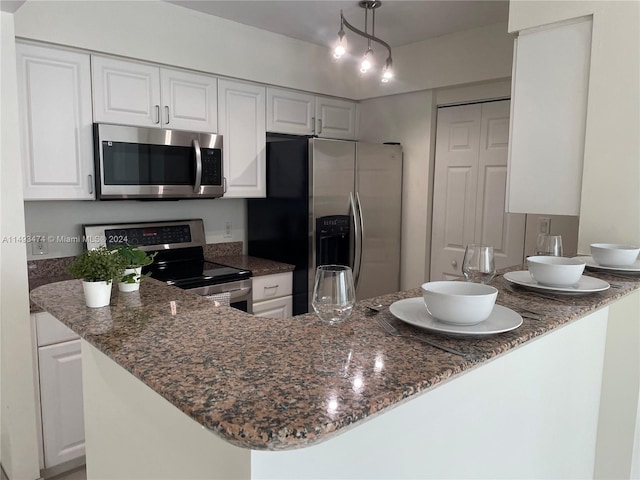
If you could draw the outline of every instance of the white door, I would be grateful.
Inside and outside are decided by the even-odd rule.
[[[18,44],[16,48],[22,156],[25,200],[91,200],[95,198],[94,189],[93,141],[92,126],[90,57],[86,54],[39,46]]]
[[[330,98],[320,97],[316,97],[316,134],[322,138],[329,138],[349,140],[355,140],[356,112],[356,103],[348,101]]]
[[[461,276],[461,266],[466,244],[473,243],[475,234],[475,223],[479,144],[481,125],[481,104],[476,104],[438,109],[436,133],[436,151],[434,175],[433,218],[432,228],[431,280],[451,279]]]
[[[218,101],[220,121],[219,132],[224,138],[223,160],[224,164],[223,169],[224,175],[227,181],[227,189],[224,197],[233,198],[266,197],[266,141],[265,118],[265,87],[244,83],[225,80],[220,80]]]
[[[93,84],[94,119],[95,123],[109,123],[153,127],[160,127],[161,118],[160,79],[160,69],[156,66],[135,62],[126,61],[100,56],[91,56]]]
[[[161,94],[162,100],[161,123],[163,128],[192,131],[198,131],[210,133],[218,133],[217,102],[217,77],[171,69],[163,68],[160,70],[161,82]]]
[[[267,88],[267,131],[277,133],[304,135],[312,135],[314,132],[315,96],[308,94],[275,88]]]
[[[484,243],[494,246],[497,269],[521,263],[523,258],[524,242],[524,215],[505,214],[506,175],[508,152],[509,100],[497,102],[439,108],[437,122],[430,281],[460,278],[465,246],[470,243]]]
[[[81,345],[79,339],[38,348],[40,379],[40,386],[45,464],[46,468],[80,457],[85,454],[85,445],[82,380]]]
[[[475,242],[493,246],[494,250],[496,269],[504,268],[522,263],[524,256],[525,214],[506,214],[505,202],[506,198],[510,102],[506,101],[482,103],[482,121],[479,151],[477,199],[476,203]]]

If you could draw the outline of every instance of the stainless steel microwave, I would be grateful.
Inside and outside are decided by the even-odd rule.
[[[223,174],[223,139],[221,135],[184,131],[102,124],[94,124],[94,142],[96,170],[96,190],[98,198],[102,200],[123,199],[151,199],[214,198],[221,197],[225,190],[225,180]]]

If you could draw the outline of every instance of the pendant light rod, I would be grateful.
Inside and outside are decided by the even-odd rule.
[[[379,38],[362,31],[353,26],[347,21],[342,12],[341,13],[341,21],[343,25],[353,32],[363,37],[376,42],[383,46],[387,49],[388,53],[388,58],[391,58],[391,48],[388,43]]]

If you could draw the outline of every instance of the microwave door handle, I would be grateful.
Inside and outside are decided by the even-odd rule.
[[[202,174],[202,163],[201,150],[200,145],[198,139],[193,139],[193,146],[195,150],[196,168],[195,183],[193,192],[198,194],[201,186]]]

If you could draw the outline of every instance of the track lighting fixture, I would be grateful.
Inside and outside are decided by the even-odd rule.
[[[373,50],[371,46],[372,41],[377,43],[386,48],[388,55],[382,72],[381,81],[385,83],[393,78],[391,47],[387,43],[375,36],[375,10],[381,6],[381,1],[368,1],[359,1],[359,6],[365,10],[365,30],[361,31],[350,24],[345,18],[342,11],[340,13],[340,29],[338,33],[338,41],[334,49],[333,54],[334,58],[339,59],[347,52],[347,42],[344,29],[345,25],[351,31],[367,39],[367,49],[364,54],[360,66],[360,72],[364,74],[368,73],[372,68],[374,64]],[[368,31],[369,24],[368,15],[370,10],[372,14],[371,35]]]

